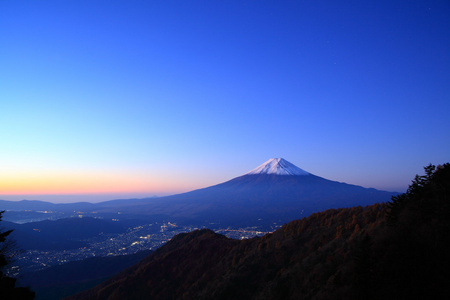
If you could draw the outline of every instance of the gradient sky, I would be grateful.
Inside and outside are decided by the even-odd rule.
[[[234,1],[230,0],[214,1],[38,1],[0,1],[0,200],[36,199],[56,202],[93,201],[172,194],[216,184],[241,175],[272,157],[282,157],[309,172],[325,178],[379,189],[404,192],[416,173],[423,174],[423,165],[450,162],[450,1]]]

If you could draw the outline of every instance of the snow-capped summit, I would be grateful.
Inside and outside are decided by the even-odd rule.
[[[298,167],[282,158],[272,158],[267,161],[261,165],[247,173],[244,175],[258,175],[265,174],[286,175],[309,175],[311,174],[299,168]]]

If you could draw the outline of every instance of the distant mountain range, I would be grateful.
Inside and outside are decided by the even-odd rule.
[[[370,204],[389,201],[392,196],[398,194],[329,180],[309,173],[281,158],[274,158],[267,161],[253,170],[241,176],[217,185],[180,194],[156,198],[112,200],[95,204],[87,203],[56,204],[39,201],[0,201],[0,208],[8,210],[49,210],[63,212],[83,211],[84,212],[113,213],[122,212],[122,218],[126,215],[139,216],[164,216],[182,222],[208,224],[212,223],[227,226],[242,226],[265,225],[276,223],[285,223],[291,220],[307,216],[314,212],[322,211],[331,208],[339,208]]]

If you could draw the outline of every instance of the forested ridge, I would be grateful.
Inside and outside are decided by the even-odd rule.
[[[292,221],[273,233],[260,238],[239,241],[232,240],[208,230],[200,230],[175,236],[172,240],[139,263],[93,289],[66,299],[381,299],[446,299],[450,292],[450,207],[449,203],[450,179],[450,164],[436,167],[430,165],[425,168],[426,175],[416,177],[406,193],[393,198],[390,203],[344,209],[331,209],[300,220]]]

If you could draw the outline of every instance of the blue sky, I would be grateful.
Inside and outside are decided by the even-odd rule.
[[[97,201],[122,197],[164,195],[209,186],[241,175],[272,157],[281,157],[312,173],[329,179],[388,190],[404,191],[416,173],[429,163],[438,164],[450,161],[450,117],[450,1],[30,1],[1,1],[0,10],[0,198],[8,200],[35,199],[56,201]]]

